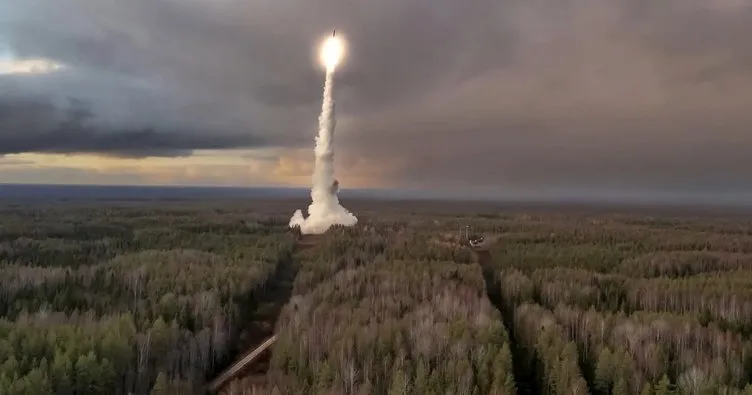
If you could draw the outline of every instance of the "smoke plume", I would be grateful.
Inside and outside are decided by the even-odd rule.
[[[336,123],[334,109],[333,85],[334,81],[334,65],[326,67],[326,77],[323,98],[322,111],[319,118],[319,130],[316,138],[314,172],[313,170],[311,195],[312,201],[308,208],[308,218],[304,217],[301,210],[296,210],[289,223],[289,227],[299,227],[302,234],[323,234],[333,225],[354,226],[357,222],[357,218],[350,212],[340,205],[338,197],[339,183],[334,177],[334,152],[333,148],[335,127]]]

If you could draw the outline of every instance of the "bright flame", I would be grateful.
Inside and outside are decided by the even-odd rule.
[[[343,56],[344,52],[344,44],[342,40],[338,37],[334,36],[327,39],[322,46],[320,54],[322,62],[327,69],[332,69],[336,67],[341,60]]]

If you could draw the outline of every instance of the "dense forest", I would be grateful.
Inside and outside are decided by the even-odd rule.
[[[278,336],[261,378],[240,377],[222,390],[234,394],[579,394],[609,395],[752,394],[752,215],[640,212],[620,207],[608,210],[521,208],[468,205],[443,208],[434,203],[358,203],[360,222],[355,228],[334,228],[304,249],[286,224],[296,203],[248,202],[57,202],[0,205],[0,394],[204,394],[206,383],[272,332]],[[486,237],[486,247],[470,249],[460,231],[467,228]],[[286,275],[292,279],[290,293],[278,292]]]
[[[0,238],[0,394],[126,394],[199,393],[205,380],[235,356],[251,303],[280,263],[290,258],[295,241],[283,222],[276,222],[268,216],[202,207],[171,209],[171,205],[77,206],[70,205],[29,208],[7,208],[2,211]]]

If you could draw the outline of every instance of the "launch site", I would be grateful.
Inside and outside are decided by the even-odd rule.
[[[511,0],[469,2],[330,0],[290,3],[253,0],[0,1],[0,395],[752,395],[752,7],[751,1]]]

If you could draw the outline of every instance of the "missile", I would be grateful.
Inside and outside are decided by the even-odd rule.
[[[336,33],[336,28],[334,31],[333,29],[332,37],[335,37]]]

